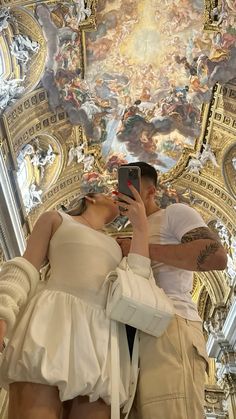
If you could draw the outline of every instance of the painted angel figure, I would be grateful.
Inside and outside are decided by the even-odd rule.
[[[12,55],[19,61],[21,61],[25,64],[29,61],[30,57],[30,52],[34,54],[38,51],[39,47],[39,46],[38,42],[34,41],[31,40],[28,36],[19,34],[15,36],[13,41],[10,47]]]
[[[214,7],[211,12],[211,17],[214,23],[215,21],[216,25],[216,26],[220,26],[224,19],[226,19],[228,15],[227,9],[227,5],[225,2],[225,0],[222,0],[222,4],[221,7],[219,6]]]
[[[16,60],[23,62],[25,65],[29,60],[29,54],[27,50],[21,49],[20,49],[18,44],[17,41],[14,40],[10,46],[10,50],[12,55],[16,58]]]
[[[0,110],[1,110],[5,109],[9,102],[10,102],[11,98],[8,91],[7,93],[6,91],[6,93],[2,95],[1,93],[0,96]]]
[[[68,161],[67,166],[68,166],[73,162],[74,158],[76,158],[78,163],[82,162],[84,159],[84,152],[83,150],[85,145],[84,143],[81,145],[79,145],[75,147],[73,145],[69,150],[68,157]]]
[[[232,164],[235,171],[236,171],[236,157],[235,155],[232,159]]]
[[[68,155],[68,159],[67,166],[68,166],[73,162],[75,155],[75,148],[73,145],[69,150]]]
[[[213,334],[215,337],[216,333],[212,324],[211,320],[209,319],[205,321],[204,321],[203,325],[204,331],[205,329],[208,335]]]
[[[8,85],[7,80],[0,79],[0,109],[3,109],[7,106],[11,99],[10,93],[9,89],[10,90]]]
[[[202,163],[199,159],[199,152],[196,156],[196,157],[191,158],[188,164],[187,169],[189,172],[194,173],[198,175],[199,175],[202,168],[203,168],[203,164]]]
[[[0,12],[0,34],[5,28],[6,30],[9,24],[9,20],[11,16],[10,15],[9,8],[5,7],[1,7]]]
[[[34,154],[34,149],[32,145],[30,144],[28,144],[23,148],[22,153],[23,157],[25,157],[26,155],[30,155],[29,156],[33,154]]]
[[[215,225],[215,226],[217,229],[217,231],[223,245],[226,245],[229,250],[230,247],[230,237],[229,232],[223,223],[219,220],[218,219]]]
[[[14,100],[15,97],[17,97],[23,93],[24,89],[24,87],[19,85],[24,79],[25,78],[21,79],[14,79],[8,80],[0,79],[0,109],[4,109],[10,102]]]
[[[8,89],[9,93],[11,97],[11,99],[14,99],[14,97],[17,97],[23,93],[24,89],[24,87],[19,85],[21,84],[20,83],[24,81],[25,77],[22,78],[24,79],[12,79],[7,81]],[[5,82],[6,84],[6,81]]]
[[[233,282],[236,277],[236,265],[232,257],[228,254],[227,257],[227,266],[226,271],[231,281],[230,281],[232,285],[232,280]]]
[[[89,120],[92,120],[93,116],[101,112],[101,108],[96,105],[95,103],[92,99],[88,99],[90,100],[86,100],[81,106],[80,109],[83,109],[86,113],[87,116]]]
[[[234,260],[236,261],[236,239],[235,237],[231,237],[231,241],[230,252]]]
[[[86,155],[83,160],[84,167],[84,171],[87,172],[91,171],[93,168],[93,166],[95,159],[93,155]]]
[[[42,192],[42,190],[38,189],[34,182],[32,183],[29,188],[26,195],[23,197],[24,203],[25,206],[28,212],[34,207],[41,203],[42,202],[41,198]]]
[[[39,48],[39,46],[38,42],[34,41],[33,41],[26,35],[22,35],[20,34],[15,37],[16,41],[17,39],[18,44],[22,46],[23,49],[25,47],[28,51],[32,51],[34,53],[38,52]]]
[[[40,172],[41,178],[43,178],[45,171],[45,167],[48,165],[52,165],[56,157],[56,156],[50,143],[48,147],[47,151],[43,149],[39,146],[39,143],[36,138],[35,141],[37,147],[35,150],[31,145],[32,149],[29,149],[28,153],[31,157],[32,156],[30,160],[33,166],[37,167],[38,168]]]
[[[77,161],[77,163],[79,163],[83,161],[84,159],[84,148],[85,144],[81,144],[83,145],[77,146],[75,148],[75,153]]]
[[[73,0],[74,4],[74,6],[76,13],[77,23],[83,22],[87,17],[90,17],[91,13],[91,8],[89,7],[85,7],[85,1],[83,0]]]
[[[205,144],[203,145],[204,149],[201,155],[200,160],[203,166],[207,163],[208,160],[210,160],[212,164],[216,167],[219,167],[218,163],[217,163],[215,155],[211,149],[210,145],[209,144]]]
[[[45,161],[44,159],[45,163],[43,164],[47,164],[52,165],[56,157],[56,154],[55,154],[51,145],[50,143],[48,146],[47,154],[46,152]]]
[[[30,194],[32,198],[33,203],[36,203],[37,204],[42,202],[41,198],[42,190],[38,189],[37,191],[37,187],[33,182],[30,187]]]

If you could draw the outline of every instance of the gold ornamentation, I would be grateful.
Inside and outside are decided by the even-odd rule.
[[[226,186],[229,191],[234,197],[236,200],[236,142],[225,154],[225,156],[223,160],[223,166],[222,168]]]

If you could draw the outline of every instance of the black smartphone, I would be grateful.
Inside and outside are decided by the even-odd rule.
[[[118,191],[123,194],[133,198],[133,195],[128,185],[128,182],[132,182],[131,183],[137,190],[140,194],[141,176],[141,171],[139,167],[137,166],[120,166],[118,169]]]

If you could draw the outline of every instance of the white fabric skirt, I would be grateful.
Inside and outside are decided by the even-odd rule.
[[[88,395],[91,402],[101,398],[109,405],[111,401],[111,362],[110,339],[110,320],[106,317],[104,308],[88,303],[78,297],[66,292],[44,289],[32,298],[21,316],[3,355],[0,372],[0,386],[6,388],[9,383],[16,382],[30,382],[50,385],[58,387],[61,401],[72,399],[79,395]],[[124,325],[119,324],[118,331],[118,337],[120,353],[121,374],[120,385],[120,406],[129,399],[130,363],[126,333]]]

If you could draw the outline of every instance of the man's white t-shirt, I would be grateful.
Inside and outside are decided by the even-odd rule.
[[[148,217],[149,229],[149,244],[180,244],[183,235],[192,230],[199,227],[207,227],[199,213],[192,208],[184,204],[179,203],[168,206],[166,209],[161,209]],[[156,282],[166,293],[170,297],[174,304],[176,314],[186,319],[196,321],[202,321],[198,314],[196,305],[191,298],[191,293],[193,285],[193,273],[189,271],[166,265],[167,264],[152,261],[152,266]],[[186,259],[188,255],[186,251]]]

